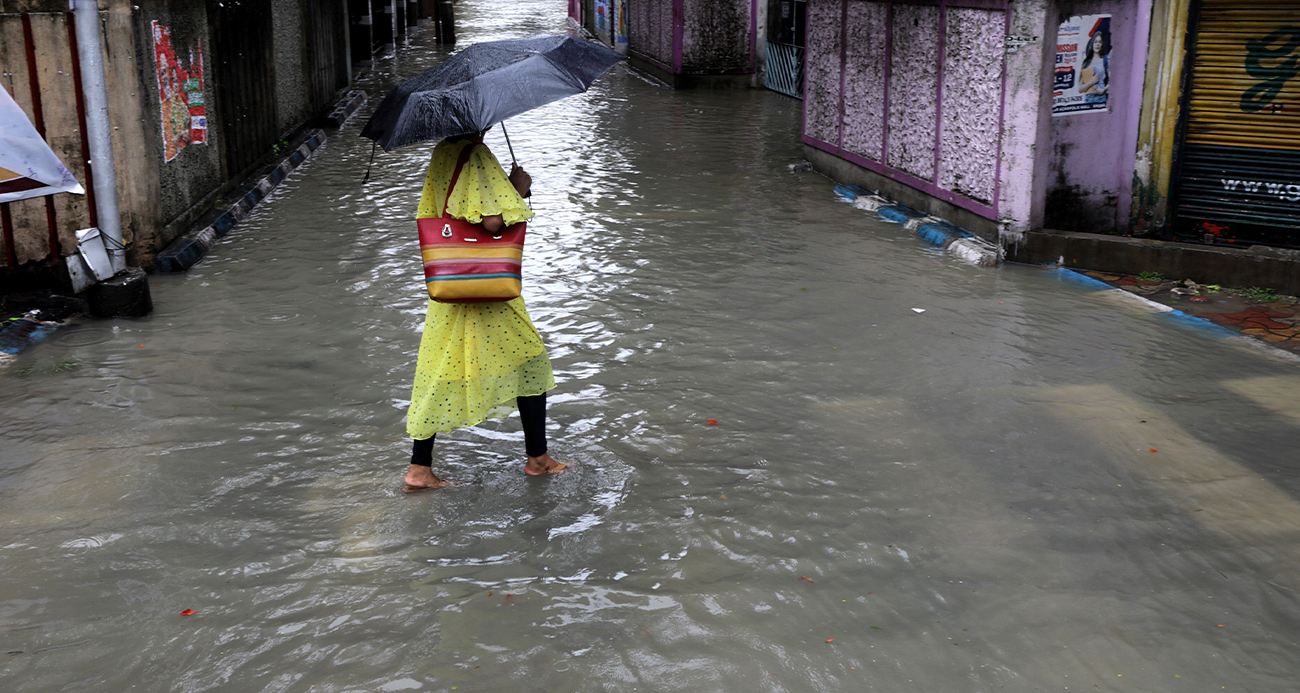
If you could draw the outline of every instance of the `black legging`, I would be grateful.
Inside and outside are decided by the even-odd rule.
[[[527,456],[536,457],[546,454],[548,448],[545,433],[546,393],[534,396],[518,397],[516,400],[525,436],[525,447]],[[432,454],[435,436],[425,439],[414,439],[411,464],[432,467]]]

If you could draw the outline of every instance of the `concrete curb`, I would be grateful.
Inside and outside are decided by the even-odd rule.
[[[343,99],[339,101],[329,114],[320,118],[320,126],[329,127],[336,129],[342,128],[348,119],[367,102],[368,96],[364,90],[350,90]]]
[[[1115,302],[1150,314],[1157,319],[1215,340],[1223,340],[1254,351],[1280,357],[1289,361],[1300,362],[1300,356],[1235,331],[1205,319],[1187,314],[1172,307],[1119,288],[1067,268],[1058,268],[1047,271],[1054,279],[1084,292],[1098,295]]]
[[[937,217],[930,216],[855,185],[837,185],[834,190],[839,197],[853,204],[855,208],[874,213],[882,220],[902,225],[905,229],[913,232],[925,243],[943,249],[949,254],[969,264],[984,267],[996,267],[1002,259],[1002,253],[1000,249],[968,231]]]
[[[242,197],[206,223],[177,238],[155,257],[155,271],[159,273],[173,273],[184,272],[199,262],[219,238],[223,237],[295,169],[327,140],[323,130],[318,129],[308,133],[305,141],[274,168],[260,177]]]

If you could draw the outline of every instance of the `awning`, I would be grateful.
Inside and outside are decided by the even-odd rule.
[[[37,132],[28,118],[6,89],[0,86],[0,203],[9,202],[61,192],[80,194],[86,192]]]

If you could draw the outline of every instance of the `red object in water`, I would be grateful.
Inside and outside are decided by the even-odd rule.
[[[709,425],[717,425],[719,421],[711,419],[706,422],[708,426]]]
[[[186,609],[179,613],[179,615],[186,616],[194,615],[200,613],[191,609]]]
[[[1151,448],[1153,449],[1149,449],[1149,452],[1153,453],[1157,453],[1158,451],[1157,449]]]
[[[834,638],[831,638],[826,640],[827,643],[830,643],[834,641]]]

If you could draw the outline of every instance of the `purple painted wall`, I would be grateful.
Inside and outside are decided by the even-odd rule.
[[[1044,225],[1055,229],[1103,233],[1126,232],[1128,228],[1137,137],[1137,119],[1141,106],[1141,89],[1145,71],[1151,0],[1063,0],[1059,4],[1060,20],[1079,15],[1111,14],[1111,34],[1109,111],[1052,118],[1049,172]]]
[[[1027,0],[1013,4],[1006,35],[1030,42],[1015,48],[1007,47],[999,166],[998,217],[1001,240],[1017,243],[1025,230],[1042,227],[1048,158],[1039,154],[1047,149],[1050,137],[1050,122],[1052,70],[1055,53],[1056,0]]]

